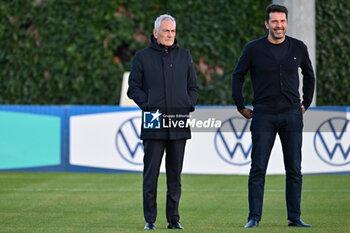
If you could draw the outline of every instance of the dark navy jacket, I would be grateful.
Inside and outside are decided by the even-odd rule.
[[[197,100],[198,92],[197,78],[191,56],[189,51],[179,47],[177,41],[171,47],[167,49],[163,46],[158,44],[152,34],[148,47],[136,53],[132,63],[131,72],[129,78],[129,86],[127,94],[143,111],[153,111],[160,110],[161,113],[169,116],[179,114],[184,115],[189,114],[190,111],[194,111],[194,107]],[[168,139],[172,140],[181,139],[187,139],[191,138],[190,128],[144,129],[142,126],[141,135],[141,139]]]
[[[245,47],[232,75],[232,96],[238,110],[245,108],[242,90],[245,76],[250,69],[250,72],[254,94],[252,104],[254,107],[254,111],[259,110],[259,112],[270,111],[282,95],[284,99],[287,99],[284,110],[287,111],[295,108],[300,107],[301,102],[299,94],[299,81],[298,68],[301,68],[303,76],[303,104],[306,109],[310,106],[314,91],[315,79],[313,69],[309,57],[306,45],[302,41],[286,36],[286,40],[289,40],[289,46],[288,51],[284,57],[278,62],[268,48],[268,41],[266,36],[248,43]]]

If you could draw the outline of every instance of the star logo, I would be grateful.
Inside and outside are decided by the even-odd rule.
[[[161,118],[160,120],[162,114],[159,112],[159,108],[156,112],[143,112],[143,128],[146,129],[160,129],[161,122]]]
[[[159,108],[155,113],[151,113],[151,114],[153,117],[151,121],[152,122],[157,119],[160,118],[158,117],[162,115],[163,114],[159,113]]]

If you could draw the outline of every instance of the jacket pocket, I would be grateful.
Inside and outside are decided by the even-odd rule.
[[[148,92],[148,101],[147,106],[149,111],[154,111],[161,108],[162,107],[162,103],[160,98],[158,94],[157,96],[157,93],[153,91],[153,93],[150,88]]]
[[[189,95],[188,94],[185,96],[187,96],[186,100],[187,98],[187,103],[190,108],[192,105],[191,100]]]
[[[191,112],[193,112],[195,109],[193,104],[192,103],[190,96],[188,94],[186,95],[187,97],[188,111]]]

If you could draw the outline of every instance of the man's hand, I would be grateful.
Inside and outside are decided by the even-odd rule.
[[[301,104],[302,114],[304,114],[306,110],[304,106],[302,105]]]
[[[245,108],[239,111],[243,117],[244,116],[246,119],[250,119],[252,118],[253,110],[252,110],[248,108]]]

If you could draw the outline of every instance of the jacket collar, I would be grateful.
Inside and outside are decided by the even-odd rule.
[[[156,50],[160,51],[164,51],[165,49],[164,45],[158,44],[156,39],[153,35],[153,33],[150,37],[149,47]],[[174,43],[170,48],[169,46],[168,50],[171,50],[177,47],[179,47],[176,39],[175,39]]]

